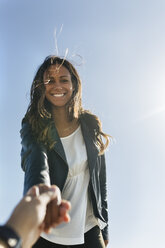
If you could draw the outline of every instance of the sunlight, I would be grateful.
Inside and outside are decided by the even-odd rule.
[[[164,112],[165,112],[165,106],[162,106],[158,107],[149,111],[147,111],[149,112],[141,116],[138,120],[139,121],[141,121],[146,120],[155,116]]]

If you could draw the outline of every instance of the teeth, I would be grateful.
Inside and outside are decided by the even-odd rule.
[[[61,97],[65,95],[63,94],[53,94],[53,96],[57,97]]]

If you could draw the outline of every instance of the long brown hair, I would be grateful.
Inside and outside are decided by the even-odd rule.
[[[30,99],[30,103],[24,118],[22,122],[27,122],[30,124],[32,132],[37,141],[42,143],[50,149],[53,147],[56,141],[52,138],[53,136],[52,134],[54,130],[54,124],[51,113],[51,105],[48,101],[45,96],[45,87],[43,81],[43,77],[44,73],[50,66],[55,64],[66,67],[70,73],[74,89],[72,96],[69,102],[66,106],[68,110],[68,117],[71,122],[75,118],[83,118],[86,123],[93,134],[96,140],[101,154],[102,154],[108,145],[109,142],[108,135],[102,132],[101,123],[97,116],[94,115],[88,111],[84,110],[82,106],[81,89],[81,81],[77,71],[72,64],[68,60],[55,56],[48,56],[41,65],[38,69],[34,78],[31,88]],[[105,144],[102,140],[102,137],[106,140]]]

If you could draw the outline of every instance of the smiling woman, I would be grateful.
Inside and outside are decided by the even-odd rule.
[[[65,110],[65,106],[69,100],[70,100],[74,89],[73,88],[72,82],[71,80],[71,76],[68,70],[63,66],[57,64],[51,66],[45,71],[43,79],[45,86],[45,95],[47,100],[52,104],[52,108],[54,108],[63,107]]]
[[[81,99],[81,80],[76,70],[70,62],[64,59],[55,56],[51,56],[46,58],[42,65],[39,68],[34,79],[31,90],[31,103],[23,120],[21,133],[22,141],[22,167],[25,172],[24,193],[32,186],[39,183],[54,184],[60,188],[63,198],[70,200],[72,207],[70,215],[71,219],[70,223],[66,225],[62,225],[58,228],[52,230],[51,234],[42,234],[42,236],[34,246],[34,248],[51,247],[79,247],[102,248],[108,245],[108,219],[107,196],[106,169],[104,153],[109,141],[107,136],[102,130],[100,121],[97,116],[83,109]],[[106,142],[104,143],[102,137]]]

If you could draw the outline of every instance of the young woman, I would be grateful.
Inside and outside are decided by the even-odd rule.
[[[40,183],[44,183],[48,185],[55,184],[59,187],[62,193],[62,198],[69,200],[72,207],[70,212],[71,220],[69,224],[61,224],[50,233],[40,235],[42,236],[33,247],[38,248],[73,247],[80,247],[101,248],[107,246],[108,242],[108,220],[107,197],[106,170],[104,152],[109,142],[108,137],[102,130],[101,123],[97,117],[89,112],[83,109],[81,99],[81,82],[78,73],[71,63],[65,59],[54,56],[49,56],[45,60],[36,73],[31,89],[31,101],[22,123],[21,135],[22,141],[22,149],[21,153],[22,163],[22,167],[25,172],[24,193],[32,186]],[[105,144],[102,139],[105,139]]]

